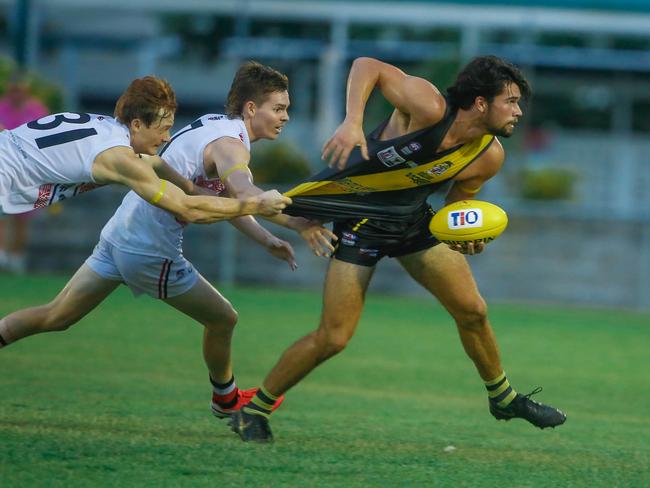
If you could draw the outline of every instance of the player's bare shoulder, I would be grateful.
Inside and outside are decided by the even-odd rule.
[[[480,168],[480,172],[488,179],[496,174],[502,167],[505,160],[505,152],[501,143],[497,137],[494,137],[494,139],[490,145],[482,155],[478,159],[475,164],[476,167]]]
[[[103,184],[114,183],[122,183],[125,177],[127,177],[132,173],[137,173],[139,169],[147,164],[134,152],[132,148],[124,146],[115,146],[106,149],[100,152],[95,159],[92,168],[92,175],[95,182]]]
[[[228,135],[223,135],[209,143],[206,147],[206,153],[216,162],[222,161],[225,159],[229,160],[233,159],[238,160],[243,163],[248,161],[250,158],[250,152],[244,143],[238,138]]]
[[[429,81],[423,78],[414,76],[408,76],[404,79],[403,88],[407,102],[405,105],[411,122],[411,126],[425,127],[433,125],[439,122],[444,116],[446,108],[446,100],[436,86]]]

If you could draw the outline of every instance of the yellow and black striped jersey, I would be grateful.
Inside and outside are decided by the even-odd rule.
[[[379,139],[389,120],[384,122],[367,137],[369,160],[364,160],[358,147],[351,152],[346,168],[342,170],[329,168],[319,173],[285,193],[294,202],[284,211],[289,214],[324,220],[341,220],[356,217],[370,217],[386,220],[400,220],[413,214],[426,203],[427,197],[437,191],[448,191],[452,178],[474,161],[490,146],[494,139],[493,135],[485,135],[472,141],[441,152],[436,151],[455,118],[457,112],[448,102],[445,117],[435,125],[388,140]]]

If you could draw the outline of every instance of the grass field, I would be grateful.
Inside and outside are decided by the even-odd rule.
[[[272,421],[276,442],[272,445],[245,445],[208,412],[210,388],[200,354],[200,327],[163,304],[147,298],[134,299],[124,286],[77,326],[64,333],[35,336],[0,351],[0,487],[159,486],[371,487],[376,486],[496,487],[650,487],[650,391],[648,377],[649,314],[523,306],[492,306],[491,315],[511,383],[524,394],[540,384],[545,389],[537,398],[562,408],[568,415],[567,423],[558,429],[541,431],[522,421],[498,422],[488,415],[484,386],[463,352],[449,317],[431,300],[370,296],[356,337],[345,353],[326,364],[291,391]],[[263,289],[224,290],[241,314],[235,338],[235,370],[240,387],[256,386],[287,345],[316,325],[321,306],[318,293]],[[0,278],[0,317],[13,310],[46,301],[65,283],[62,277],[10,278],[3,274]],[[444,452],[449,444],[457,450]]]

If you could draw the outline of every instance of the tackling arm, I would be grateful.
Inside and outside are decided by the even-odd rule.
[[[193,182],[179,174],[176,170],[164,161],[161,157],[139,154],[138,156],[148,163],[150,163],[154,171],[159,178],[169,181],[179,188],[188,195],[196,195],[197,191]]]
[[[207,145],[204,157],[208,163],[214,166],[226,188],[228,194],[240,198],[250,198],[260,194],[262,190],[253,184],[253,178],[248,166],[250,159],[250,153],[238,139],[223,137]],[[316,255],[327,255],[335,249],[330,241],[337,239],[335,235],[317,222],[298,217],[294,217],[282,214],[263,217],[274,223],[295,231],[305,240]]]
[[[223,198],[214,196],[188,196],[179,188],[166,180],[161,180],[154,172],[151,165],[143,162],[129,147],[115,147],[102,152],[96,159],[93,165],[93,177],[97,183],[114,183],[126,185],[148,202],[173,214],[179,218],[192,223],[208,223],[240,216],[257,214],[264,215],[274,215],[282,211],[291,200],[274,191],[266,192],[254,197],[241,199]]]

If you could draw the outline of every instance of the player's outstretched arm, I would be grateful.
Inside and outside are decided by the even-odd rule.
[[[270,254],[279,259],[286,261],[293,270],[297,269],[294,250],[290,244],[274,235],[258,223],[253,216],[244,216],[230,220],[231,224],[240,231],[265,248]]]
[[[105,151],[98,156],[93,165],[93,177],[97,183],[114,183],[126,185],[148,202],[166,210],[183,220],[194,223],[210,223],[245,215],[255,215],[272,216],[281,212],[291,200],[274,190],[247,198],[225,198],[213,196],[189,196],[172,183],[160,179],[153,170],[150,164],[144,162],[128,147],[115,147]]]
[[[172,183],[188,195],[197,195],[197,189],[193,182],[180,174],[171,166],[163,160],[160,156],[139,154],[138,156],[151,165],[153,170],[160,179],[164,179]]]
[[[374,88],[378,87],[384,97],[399,113],[408,118],[410,126],[415,130],[437,123],[444,116],[445,100],[435,86],[425,79],[408,75],[396,67],[372,58],[360,57],[353,62],[348,78],[346,104],[346,118],[323,147],[322,159],[327,160],[330,166],[343,169],[351,152],[355,146],[360,146],[363,158],[368,159],[367,143],[363,131],[363,116],[368,99]]]
[[[249,198],[259,194],[263,191],[254,184],[252,175],[248,166],[250,159],[250,153],[238,139],[224,137],[208,145],[206,157],[214,165],[229,195],[239,198]],[[317,256],[327,256],[335,250],[331,242],[337,238],[330,230],[322,226],[320,222],[312,221],[303,218],[280,214],[270,216],[263,216],[269,221],[295,231],[302,237]]]

